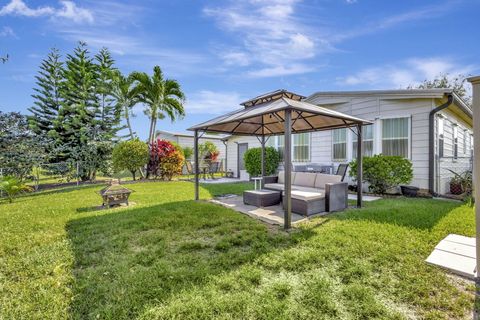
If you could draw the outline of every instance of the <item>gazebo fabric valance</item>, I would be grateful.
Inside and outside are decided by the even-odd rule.
[[[189,128],[189,130],[228,133],[236,135],[280,135],[284,133],[285,110],[291,110],[292,124],[292,133],[297,133],[326,130],[341,128],[357,125],[364,125],[371,124],[371,122],[302,101],[298,101],[283,97],[277,100],[267,102],[259,105],[238,110]]]

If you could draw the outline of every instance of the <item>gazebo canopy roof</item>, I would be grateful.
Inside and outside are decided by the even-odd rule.
[[[284,122],[286,110],[292,110],[292,133],[297,133],[328,130],[353,126],[360,124],[365,125],[372,124],[369,121],[338,112],[306,102],[292,99],[285,96],[285,92],[279,92],[278,98],[274,98],[270,95],[265,102],[240,109],[218,117],[190,128],[188,130],[196,130],[208,132],[218,132],[239,135],[279,135],[284,134]],[[259,99],[265,98],[260,95]],[[268,100],[272,98],[276,100]]]

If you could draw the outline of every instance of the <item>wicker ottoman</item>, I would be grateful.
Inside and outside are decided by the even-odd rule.
[[[281,191],[267,190],[263,189],[261,190],[252,190],[244,191],[243,196],[243,200],[244,204],[247,204],[259,207],[265,207],[275,205],[280,203],[281,199]]]
[[[327,211],[326,210],[325,193],[320,190],[317,192],[310,192],[306,191],[292,190],[291,195],[292,212],[306,216]],[[285,200],[283,204],[285,208]]]

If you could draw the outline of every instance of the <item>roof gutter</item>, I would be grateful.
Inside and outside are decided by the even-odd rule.
[[[433,195],[435,194],[434,189],[435,167],[435,132],[434,128],[435,124],[435,114],[442,110],[447,108],[453,103],[454,99],[454,95],[450,92],[447,97],[447,102],[430,111],[429,116],[429,192]]]

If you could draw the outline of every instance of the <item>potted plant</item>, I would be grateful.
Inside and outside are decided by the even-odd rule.
[[[416,197],[419,190],[419,188],[417,187],[405,185],[401,185],[403,186],[400,186],[402,194],[407,197]]]
[[[452,170],[448,169],[454,175],[451,179],[449,183],[450,191],[450,193],[454,195],[458,195],[466,193],[471,193],[472,189],[472,175],[471,171],[466,171],[462,173],[458,173]]]

